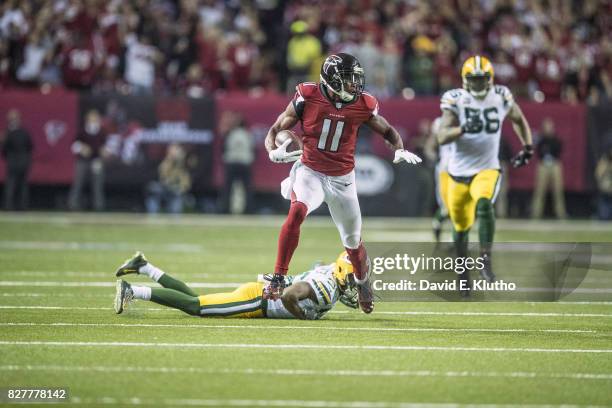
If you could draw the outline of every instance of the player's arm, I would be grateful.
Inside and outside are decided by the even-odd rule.
[[[268,153],[276,148],[275,141],[277,133],[283,130],[288,130],[293,128],[298,122],[299,118],[295,109],[293,102],[290,102],[286,108],[278,117],[274,123],[270,128],[265,139],[265,147]]]
[[[398,163],[402,161],[405,161],[412,164],[416,164],[422,161],[418,156],[404,149],[402,138],[397,130],[392,126],[389,123],[385,118],[377,114],[373,114],[365,124],[371,129],[382,136],[387,146],[391,149],[395,151],[394,163]]]
[[[377,114],[378,115],[372,115],[370,119],[364,123],[371,129],[375,132],[380,134],[385,141],[387,146],[392,150],[403,149],[403,142],[399,133],[394,127],[390,125],[388,121],[382,116]]]
[[[309,298],[316,301],[316,295],[310,285],[305,282],[297,282],[285,289],[281,298],[284,307],[294,316],[299,319],[308,319],[304,311],[299,305],[299,301],[305,299]]]
[[[513,103],[513,105],[509,111],[507,116],[511,121],[515,132],[519,138],[523,146],[522,150],[512,160],[512,165],[515,167],[520,167],[526,165],[533,155],[533,146],[531,129],[521,109],[517,103]]]
[[[440,145],[448,144],[453,142],[461,136],[464,132],[463,128],[459,125],[459,120],[456,114],[450,110],[446,109],[443,109],[440,124],[439,130],[437,134],[437,140]]]
[[[515,132],[521,141],[524,146],[532,146],[532,135],[530,127],[521,109],[517,103],[514,103],[512,107],[508,113],[508,117],[512,122],[513,127]]]

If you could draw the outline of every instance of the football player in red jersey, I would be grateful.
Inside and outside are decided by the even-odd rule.
[[[339,53],[328,56],[322,65],[319,83],[302,83],[297,85],[295,96],[269,130],[265,143],[271,161],[278,163],[296,162],[291,170],[290,177],[283,181],[281,190],[284,197],[292,200],[287,218],[280,231],[276,264],[272,284],[268,286],[265,296],[275,298],[282,294],[284,277],[287,273],[290,260],[298,244],[301,225],[307,215],[326,202],[355,271],[360,307],[366,314],[373,311],[373,296],[369,275],[369,260],[361,239],[361,214],[355,184],[354,155],[358,129],[363,123],[384,137],[388,146],[395,151],[394,163],[405,161],[412,164],[422,162],[419,157],[405,150],[399,133],[378,112],[378,103],[375,97],[363,91],[365,80],[364,71],[356,58],[346,53]],[[277,148],[275,143],[276,133],[293,127],[301,121],[303,151],[286,152],[290,139]]]

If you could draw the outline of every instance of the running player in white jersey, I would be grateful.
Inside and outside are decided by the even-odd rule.
[[[512,121],[513,127],[524,148],[512,160],[513,167],[519,167],[527,164],[532,156],[533,152],[531,131],[526,118],[507,87],[493,84],[494,74],[493,66],[487,58],[477,55],[467,59],[463,65],[461,72],[464,87],[448,91],[441,98],[442,117],[437,139],[441,145],[453,143],[453,153],[448,163],[449,181],[447,199],[449,214],[454,227],[454,238],[458,257],[466,256],[469,231],[477,216],[479,220],[479,237],[482,256],[485,260],[485,267],[481,272],[482,277],[493,283],[495,279],[491,266],[491,249],[494,236],[495,224],[493,205],[499,187],[501,175],[498,156],[503,119],[507,117]],[[465,272],[459,279],[469,281],[469,277]],[[469,296],[469,289],[461,293]]]
[[[312,269],[294,277],[286,276],[286,288],[279,299],[265,299],[261,296],[266,286],[270,284],[273,275],[259,275],[257,282],[244,283],[232,292],[200,295],[195,292],[184,283],[169,275],[149,262],[140,251],[116,270],[117,277],[133,274],[145,275],[160,284],[162,288],[132,285],[121,279],[116,282],[115,312],[120,315],[133,299],[148,300],[169,307],[181,310],[191,315],[203,317],[283,318],[293,318],[313,320],[319,319],[326,313],[333,308],[338,300],[352,308],[358,308],[356,283],[353,275],[354,271],[346,252],[342,252],[334,264],[318,265]]]

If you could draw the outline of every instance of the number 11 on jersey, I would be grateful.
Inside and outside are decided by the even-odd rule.
[[[335,124],[335,128],[329,149],[326,149],[328,136],[332,127],[334,123],[332,120],[327,118],[328,119],[324,119],[321,133],[318,144],[318,149],[323,150],[327,150],[333,152],[337,152],[338,150],[344,126],[344,121],[336,121]]]

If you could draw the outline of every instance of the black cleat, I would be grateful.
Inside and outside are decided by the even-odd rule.
[[[129,274],[139,274],[139,268],[149,263],[142,252],[138,251],[133,256],[133,257],[125,261],[116,271],[116,277],[120,277]]]
[[[484,268],[480,270],[480,274],[482,278],[486,280],[488,283],[492,283],[496,281],[496,277],[492,269],[492,260],[490,254],[483,254],[482,256],[483,260]]]
[[[116,282],[116,294],[114,304],[114,309],[117,314],[121,314],[124,310],[134,298],[134,295],[130,284],[120,279]]]

